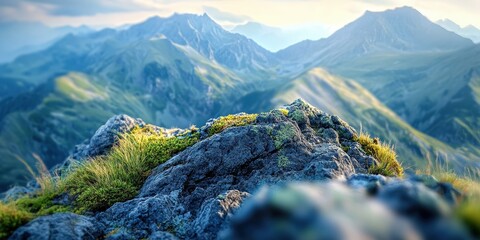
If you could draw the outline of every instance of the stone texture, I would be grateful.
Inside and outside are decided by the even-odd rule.
[[[18,239],[55,240],[76,239],[80,240],[85,239],[90,239],[94,240],[100,237],[102,233],[100,230],[99,225],[94,218],[78,215],[71,213],[63,213],[61,214],[55,214],[38,218],[23,226],[16,230],[9,239],[14,240]]]

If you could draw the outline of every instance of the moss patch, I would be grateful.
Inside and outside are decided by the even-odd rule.
[[[284,168],[288,166],[290,162],[288,158],[289,157],[287,157],[283,155],[282,155],[278,157],[277,164],[279,168]]]
[[[221,132],[226,129],[231,127],[242,126],[248,125],[254,123],[258,115],[259,114],[247,114],[243,115],[230,115],[222,117],[221,117],[214,122],[208,131],[210,137],[211,136]]]
[[[272,137],[274,140],[274,142],[276,149],[280,149],[284,144],[290,141],[296,136],[296,132],[294,126],[290,124],[283,124],[285,125],[280,125],[280,128],[272,133]]]

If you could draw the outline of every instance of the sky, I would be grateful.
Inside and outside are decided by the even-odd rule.
[[[450,19],[462,26],[470,24],[480,28],[480,0],[334,0],[239,0],[235,1],[231,0],[0,0],[0,21],[32,21],[41,22],[51,26],[60,26],[67,25],[78,26],[83,24],[91,26],[104,27],[114,27],[139,22],[153,15],[168,16],[175,12],[184,13],[207,13],[223,26],[227,27],[244,23],[248,21],[256,21],[267,25],[285,28],[295,26],[321,24],[337,29],[361,16],[366,10],[377,11],[403,6],[410,6],[415,8],[433,21],[445,18]]]

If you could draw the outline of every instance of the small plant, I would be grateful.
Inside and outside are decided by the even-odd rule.
[[[0,201],[0,239],[6,239],[14,230],[33,219],[33,215],[28,212],[18,208],[14,203],[9,203],[5,204]]]
[[[245,114],[243,115],[230,115],[222,117],[221,117],[213,123],[209,130],[209,136],[219,133],[226,129],[230,127],[243,126],[248,125],[254,123],[258,115],[259,114]]]
[[[396,154],[392,146],[380,142],[379,138],[372,138],[367,134],[361,132],[359,136],[354,139],[360,144],[365,152],[379,161],[378,165],[371,166],[368,170],[369,173],[374,174],[379,174],[387,176],[403,176],[403,168],[397,160]]]
[[[459,221],[465,225],[476,238],[480,238],[480,169],[472,167],[472,168],[465,168],[461,175],[457,174],[456,172],[449,168],[447,161],[442,162],[438,156],[433,161],[429,158],[427,158],[427,166],[422,170],[417,170],[415,174],[425,174],[434,176],[439,181],[449,183],[456,189],[462,192],[462,196],[457,199],[459,201],[457,206],[454,210],[455,215]]]

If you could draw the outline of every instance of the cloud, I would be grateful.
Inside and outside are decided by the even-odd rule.
[[[14,10],[20,10],[26,8],[35,8],[43,11],[47,14],[55,16],[89,16],[101,13],[123,12],[140,11],[148,9],[143,3],[137,0],[0,0],[0,8],[17,8]]]
[[[405,5],[414,7],[433,21],[443,18],[448,18],[463,26],[469,24],[480,27],[480,21],[476,10],[480,8],[480,0],[421,0],[337,0],[333,5],[330,0],[189,0],[0,0],[0,21],[40,21],[49,25],[82,24],[102,24],[106,25],[130,23],[156,15],[168,16],[174,12],[185,13],[195,13],[200,14],[205,12],[223,26],[232,26],[251,21],[260,22],[272,26],[283,27],[291,25],[298,25],[319,23],[340,27],[352,21],[362,15],[366,10],[375,11],[382,11],[386,9]]]
[[[248,16],[244,15],[240,15],[222,11],[216,8],[208,6],[203,6],[203,8],[204,12],[208,14],[209,16],[218,21],[224,22],[228,22],[234,24],[241,24],[252,20],[252,18]]]

